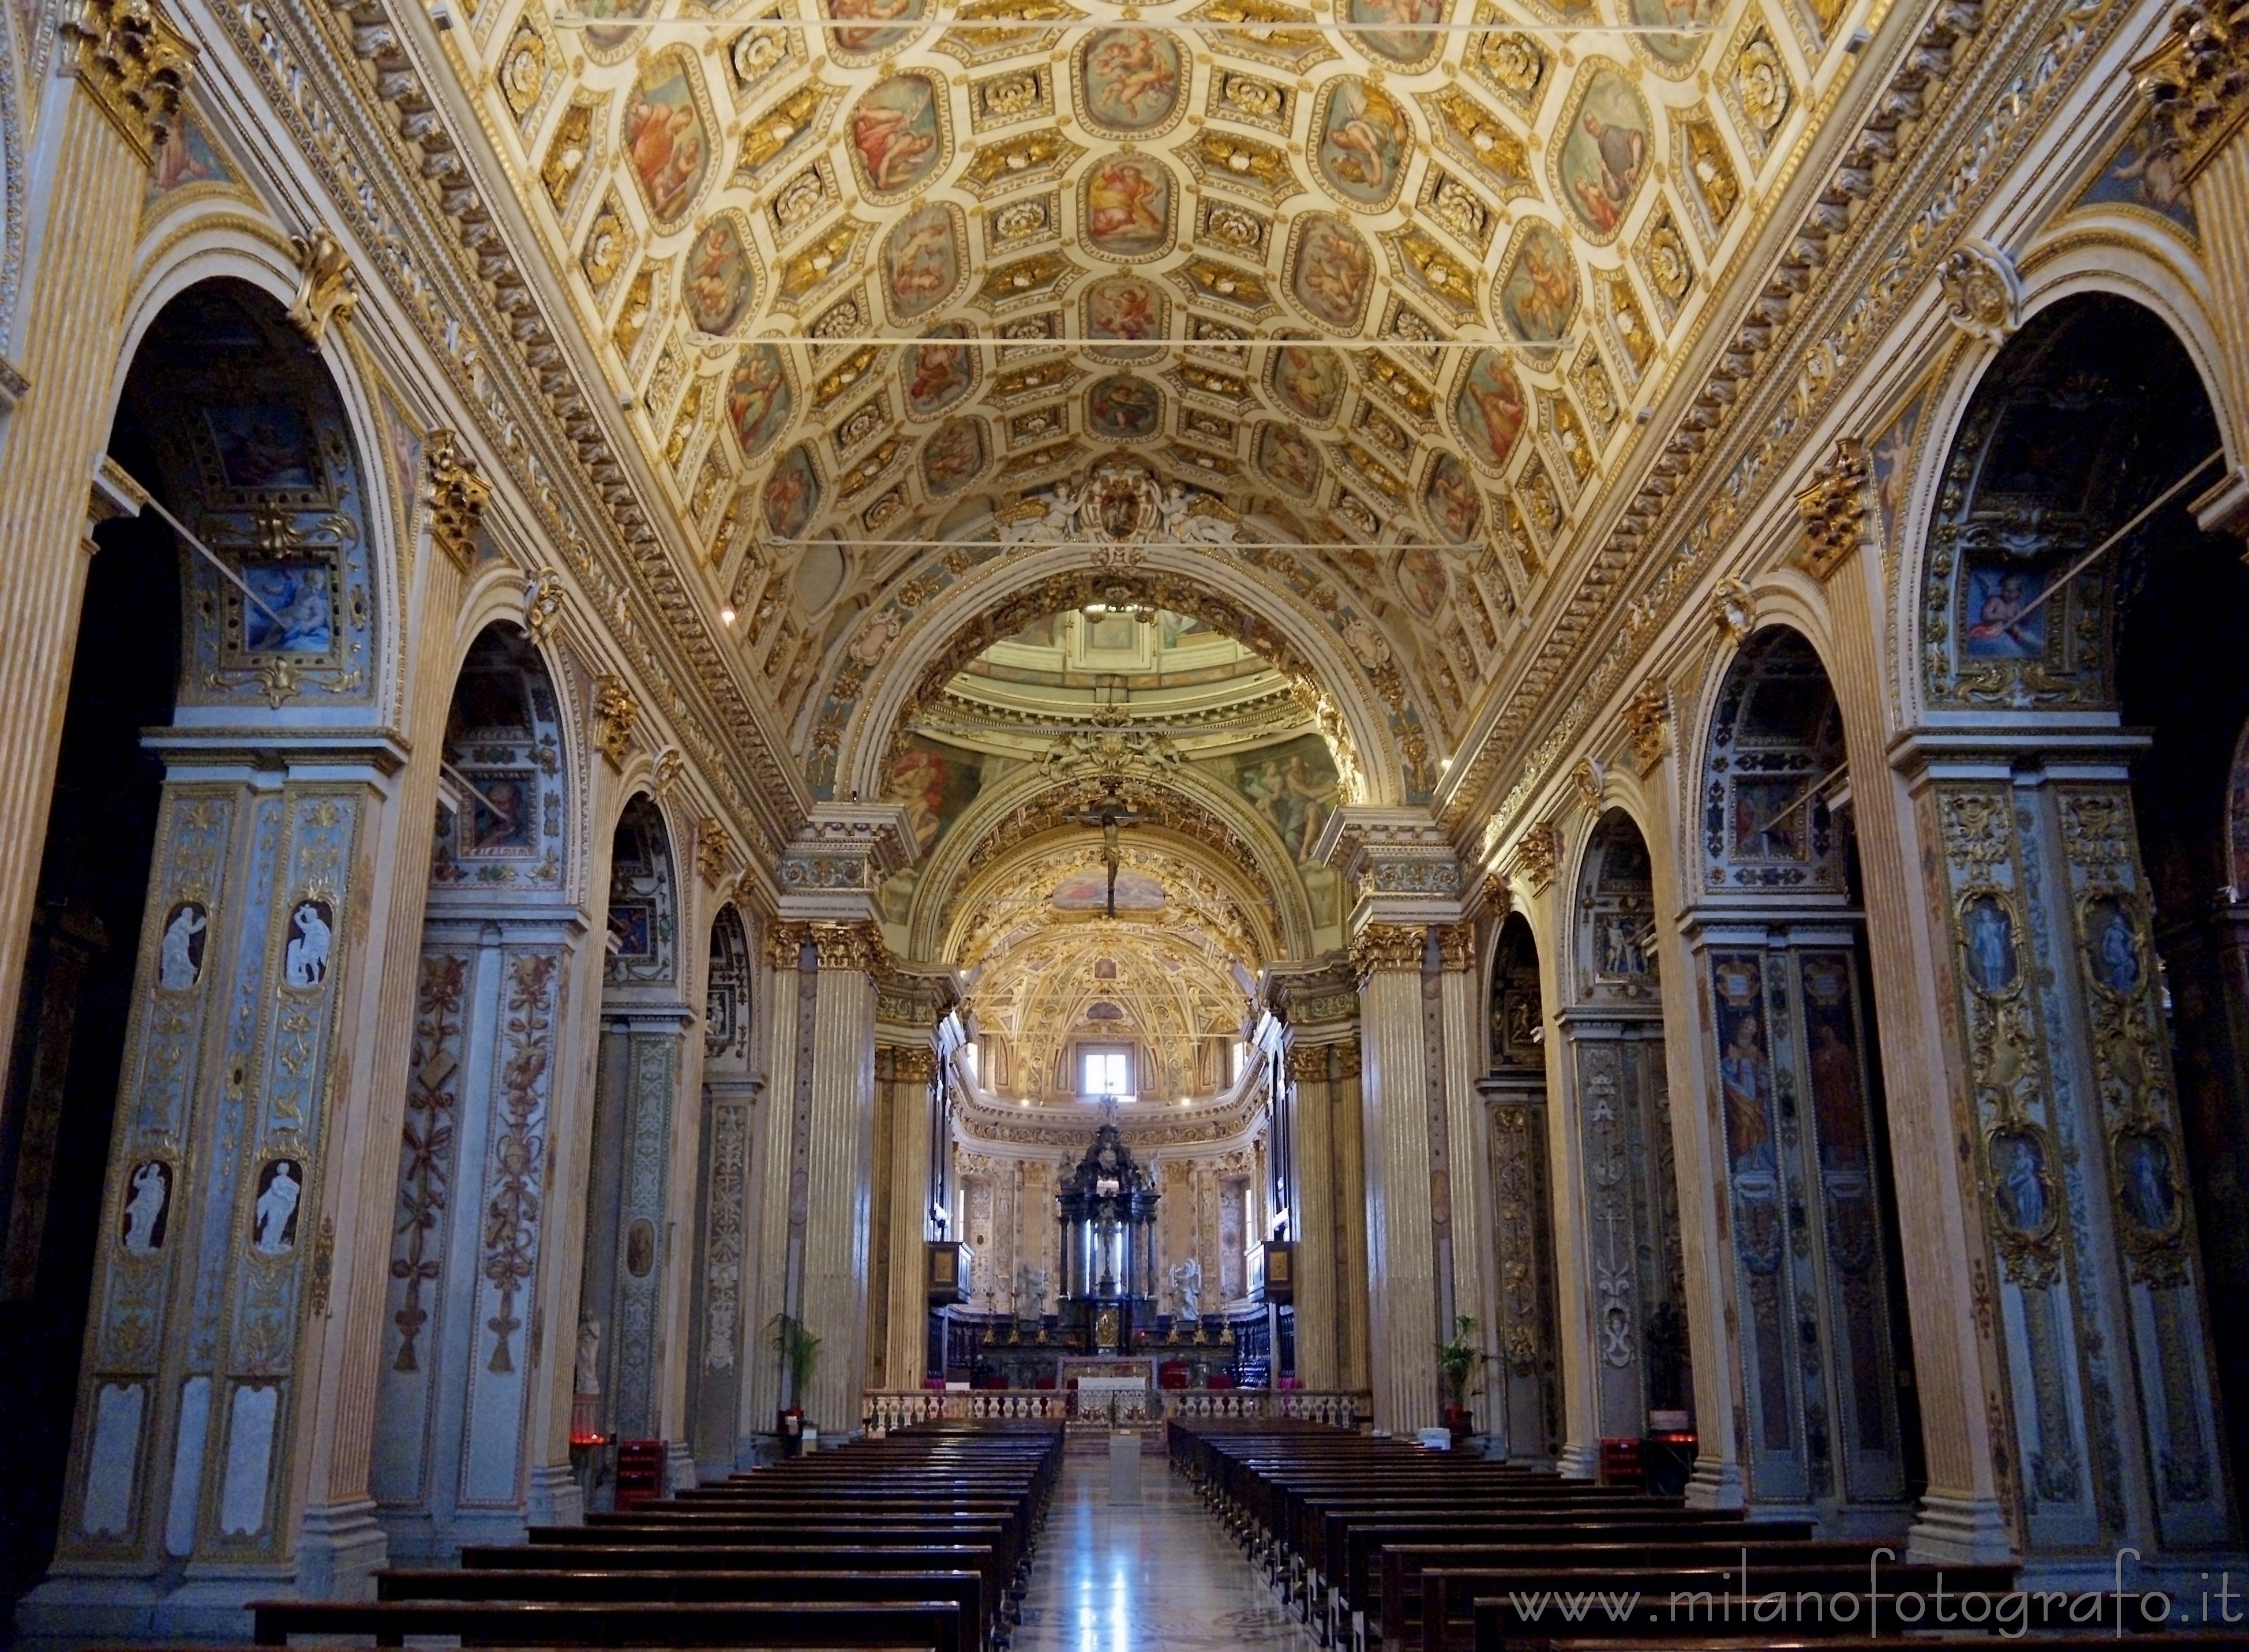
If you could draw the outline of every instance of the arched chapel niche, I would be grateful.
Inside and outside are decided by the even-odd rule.
[[[1862,1519],[1882,1509],[1902,1518],[1918,1479],[1918,1420],[1900,1403],[1910,1367],[1881,1077],[1849,816],[1829,806],[1845,776],[1841,712],[1820,660],[1799,632],[1772,627],[1749,639],[1723,679],[1703,750],[1698,856],[1704,893],[1687,933],[1716,1051],[1716,1129],[1727,1167],[1729,1263],[1746,1408],[1745,1465],[1751,1503],[1826,1505]]]
[[[575,1393],[595,1432],[631,1440],[659,1435],[664,1270],[670,1265],[669,1187],[674,1114],[687,1029],[696,1019],[683,1001],[684,967],[680,943],[681,890],[666,824],[652,799],[637,794],[625,806],[615,831],[611,854],[600,1043],[596,1061]]]
[[[1577,1249],[1583,1256],[1592,1339],[1590,1356],[1596,1438],[1644,1435],[1652,1412],[1685,1412],[1691,1408],[1682,1256],[1665,1058],[1662,991],[1654,948],[1654,899],[1649,850],[1637,824],[1613,809],[1599,819],[1584,857],[1570,933],[1572,992],[1560,1017],[1575,1100],[1575,1122],[1585,1185],[1576,1192]]]
[[[1931,707],[1980,710],[1976,767],[1928,761],[1924,804],[1950,960],[1944,988],[1972,1097],[1977,1190],[2006,1361],[2018,1529],[2029,1552],[2150,1552],[2223,1542],[2232,1530],[2191,1179],[2214,1201],[2206,1215],[2232,1227],[2241,1112],[2228,1076],[2238,1010],[2224,980],[2227,864],[2216,834],[2239,712],[2238,570],[2200,542],[2184,503],[2218,475],[2218,434],[2195,364],[2161,318],[2120,298],[2090,293],[2062,299],[2033,316],[1991,360],[1962,416],[1948,456],[1922,586],[1924,691]],[[2206,1254],[2216,1278],[2238,1279],[2238,1240],[2220,1233]],[[2184,1147],[2174,1048],[2198,1153]],[[2134,520],[2184,478],[2174,502]],[[2165,978],[2172,951],[2191,965]],[[2225,1366],[2239,1380],[2239,1344]]]
[[[757,974],[748,930],[736,905],[721,905],[711,926],[703,1022],[703,1102],[698,1159],[702,1170],[698,1193],[697,1315],[691,1330],[688,1428],[698,1470],[705,1476],[723,1475],[737,1464],[743,1373],[751,1349],[745,1311],[750,1235],[755,1231],[752,1211],[753,1121],[763,1079],[753,1059],[753,988]]]
[[[533,1387],[528,1332],[548,1237],[547,1187],[559,1031],[572,960],[584,943],[569,875],[569,767],[556,691],[541,653],[516,626],[494,624],[477,637],[460,668],[448,717],[414,1011],[378,1392],[372,1486],[395,1557],[449,1556],[462,1544],[519,1535],[528,1509]]]
[[[363,1007],[373,892],[358,881],[379,853],[389,777],[334,739],[373,724],[382,626],[369,537],[370,479],[328,368],[262,290],[215,279],[175,297],[142,336],[122,389],[108,456],[209,548],[201,555],[149,513],[100,527],[81,621],[42,894],[46,911],[24,1013],[38,1017],[4,1132],[10,1180],[5,1294],[19,1302],[68,1287],[92,1318],[66,1364],[52,1342],[0,1378],[41,1394],[10,1425],[38,1435],[75,1383],[56,1549],[61,1564],[136,1578],[187,1564],[238,1568],[285,1561],[307,1369],[306,1327],[335,1221],[327,1156],[337,1026],[347,995]]]
[[[1490,1073],[1481,1087],[1489,1124],[1498,1362],[1487,1377],[1495,1428],[1510,1461],[1551,1462],[1561,1440],[1553,1263],[1553,1211],[1551,1193],[1546,1026],[1536,942],[1524,916],[1511,912],[1499,929],[1490,974]]]

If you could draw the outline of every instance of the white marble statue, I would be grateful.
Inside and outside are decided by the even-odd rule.
[[[578,1332],[574,1381],[574,1393],[580,1395],[598,1395],[602,1391],[600,1378],[600,1346],[603,1329],[600,1318],[588,1317],[581,1320]]]
[[[1169,1276],[1178,1304],[1178,1312],[1183,1318],[1191,1320],[1200,1318],[1203,1277],[1200,1261],[1192,1256],[1171,1268]]]

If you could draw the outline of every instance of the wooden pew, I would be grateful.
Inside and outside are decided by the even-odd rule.
[[[458,1636],[464,1647],[644,1648],[926,1648],[932,1652],[969,1652],[959,1607],[954,1600],[635,1603],[629,1607],[519,1600],[505,1601],[324,1602],[272,1600],[253,1603],[256,1645],[287,1646],[292,1635],[373,1636],[378,1647],[402,1647],[408,1637]]]

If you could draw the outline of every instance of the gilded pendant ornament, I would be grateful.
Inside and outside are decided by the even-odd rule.
[[[330,324],[348,321],[355,307],[359,294],[357,278],[341,243],[325,227],[314,227],[310,235],[291,237],[292,254],[299,272],[299,285],[286,312],[289,320],[314,347],[320,346]]]

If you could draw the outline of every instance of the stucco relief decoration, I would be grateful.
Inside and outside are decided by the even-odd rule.
[[[359,299],[358,281],[346,251],[334,234],[324,227],[314,227],[310,235],[291,237],[292,255],[299,272],[299,283],[287,311],[290,321],[313,346],[320,346],[330,325],[348,321]]]
[[[1746,582],[1735,575],[1723,577],[1714,589],[1708,609],[1714,623],[1737,644],[1744,643],[1758,626],[1757,598]]]
[[[526,575],[525,584],[525,627],[535,644],[544,649],[550,642],[561,621],[566,598],[561,573],[551,568],[542,568]]]
[[[519,1298],[530,1290],[536,1266],[546,1174],[546,1123],[554,1023],[558,1007],[560,957],[550,952],[529,952],[512,956],[506,979],[497,1129],[490,1155],[479,1273],[497,1297],[495,1311],[483,1328],[493,1337],[485,1368],[499,1375],[514,1372],[514,1334],[526,1327],[517,1311]]]
[[[1572,773],[1573,788],[1580,802],[1590,811],[1599,809],[1606,778],[1605,767],[1596,758],[1587,756],[1581,759]]]
[[[1034,497],[1004,516],[998,533],[1002,546],[1083,545],[1088,547],[1090,565],[1099,571],[1129,573],[1139,568],[1142,549],[1152,543],[1236,547],[1240,519],[1215,496],[1174,483],[1162,489],[1146,468],[1113,460],[1096,467],[1080,485],[1065,485]]]
[[[1947,320],[1964,334],[1991,344],[2003,343],[2021,322],[2022,287],[2011,257],[2003,250],[1982,240],[1971,239],[1963,243],[1941,265],[1937,275]]]

